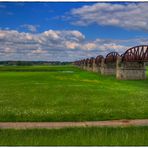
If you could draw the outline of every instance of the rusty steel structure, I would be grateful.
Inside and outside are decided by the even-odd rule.
[[[81,59],[81,64],[84,65],[85,65],[85,59],[83,59],[82,61]]]
[[[117,59],[118,56],[121,56],[117,53],[119,52],[111,52],[107,54],[105,59],[105,63],[115,63]]]
[[[89,58],[88,57],[85,61],[85,66],[88,66],[89,62]]]
[[[95,59],[95,63],[97,66],[101,64],[101,61],[104,57],[102,55],[98,55]]]
[[[122,61],[129,62],[148,62],[148,45],[138,45],[140,46],[136,46],[128,49],[122,56]]]
[[[93,66],[93,63],[94,61],[97,66],[101,66],[101,62],[103,58],[105,59],[104,62],[107,63],[115,63],[117,61],[117,57],[119,56],[121,57],[121,61],[124,62],[148,62],[148,45],[138,45],[140,46],[135,46],[125,51],[126,52],[120,55],[116,52],[111,52],[107,54],[105,58],[101,55],[99,55],[95,58],[93,57],[85,59],[79,60],[74,62],[75,65],[82,66],[89,66],[89,67]]]

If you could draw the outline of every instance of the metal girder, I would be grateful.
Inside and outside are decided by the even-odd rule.
[[[136,46],[128,49],[122,56],[122,61],[131,62],[148,62],[148,45],[138,45],[140,46]]]
[[[111,52],[107,54],[105,59],[105,63],[112,63],[116,62],[118,56],[121,56],[117,53],[119,52]]]
[[[95,59],[95,64],[98,65],[102,62],[101,61],[104,57],[102,55],[98,55]]]

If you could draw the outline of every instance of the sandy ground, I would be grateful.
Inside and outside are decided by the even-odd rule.
[[[17,129],[26,129],[41,128],[45,128],[49,129],[58,128],[75,127],[105,127],[103,126],[108,127],[127,126],[148,126],[148,119],[142,119],[128,120],[124,119],[122,120],[118,120],[102,121],[94,121],[78,122],[0,122],[0,129],[6,129],[10,128]]]

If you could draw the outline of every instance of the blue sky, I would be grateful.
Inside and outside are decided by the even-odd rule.
[[[107,3],[103,2],[99,3],[93,2],[23,2],[0,2],[0,42],[2,46],[0,48],[0,56],[1,60],[50,60],[71,61],[87,57],[96,56],[100,54],[106,55],[109,51],[117,51],[122,54],[127,48],[140,44],[147,44],[148,34],[148,3],[112,3]]]

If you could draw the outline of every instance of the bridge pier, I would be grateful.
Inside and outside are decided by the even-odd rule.
[[[94,60],[93,58],[91,66],[91,71],[93,72],[97,72],[97,66],[95,62],[95,58]]]
[[[81,63],[79,67],[81,68],[79,69],[83,69],[83,64]]]
[[[98,72],[96,73],[100,72],[100,68],[99,65],[98,65],[94,63],[93,68],[93,72]]]
[[[88,59],[87,66],[87,70],[89,71],[93,71],[94,69],[95,60],[92,56],[92,58]]]
[[[102,75],[115,75],[116,73],[116,63],[114,62],[107,63],[106,64],[105,59],[102,59],[101,63],[101,67],[100,70]]]
[[[90,67],[88,63],[86,66],[86,69],[84,70],[90,71]]]
[[[101,62],[104,57],[102,55],[98,55],[95,59],[95,66],[94,71],[98,73],[101,73]]]
[[[86,66],[87,65],[83,64],[82,69],[85,70],[86,70]]]
[[[146,70],[145,63],[143,62],[133,62],[135,61],[130,62],[122,61],[122,59],[123,58],[119,57],[117,59],[117,66],[116,77],[117,79],[126,80],[137,80],[146,79]]]

